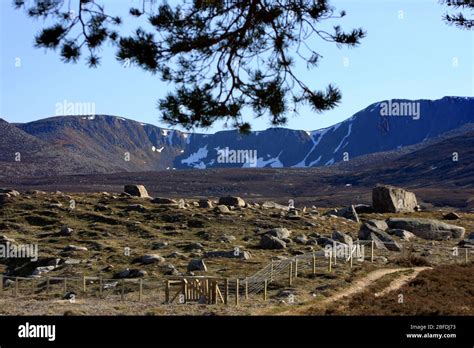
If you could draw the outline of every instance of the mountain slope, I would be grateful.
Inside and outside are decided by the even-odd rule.
[[[283,128],[273,128],[244,135],[234,131],[222,131],[214,134],[184,133],[177,130],[170,130],[118,117],[105,115],[85,116],[59,116],[22,124],[9,125],[5,122],[0,135],[7,139],[3,134],[16,134],[16,138],[3,143],[0,152],[10,153],[9,147],[29,146],[33,148],[48,146],[52,148],[42,154],[53,153],[53,157],[44,157],[42,163],[31,161],[43,168],[48,168],[48,160],[53,161],[49,166],[51,174],[132,172],[162,170],[166,169],[250,167],[291,167],[300,168],[330,165],[349,158],[349,164],[356,163],[363,167],[374,158],[385,158],[374,154],[398,151],[404,154],[420,148],[414,145],[425,144],[441,135],[474,121],[474,98],[456,97],[445,97],[436,101],[426,100],[411,101],[403,100],[392,100],[390,105],[413,105],[414,114],[401,116],[383,116],[382,111],[387,102],[374,103],[345,121],[327,128],[313,131],[294,130]],[[218,152],[224,149],[247,152],[253,157],[222,158]],[[62,157],[62,165],[57,166],[52,158]],[[29,175],[35,171],[30,167],[23,175]],[[17,166],[19,171],[14,173],[21,174],[21,167]],[[75,163],[74,170],[69,168]],[[8,158],[12,160],[11,153]]]

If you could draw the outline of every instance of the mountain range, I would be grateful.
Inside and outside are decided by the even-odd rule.
[[[53,175],[151,171],[162,170],[248,167],[305,168],[337,164],[342,167],[352,165],[362,168],[368,163],[380,163],[389,158],[391,162],[395,158],[405,157],[407,161],[413,164],[413,156],[424,148],[427,153],[417,159],[420,163],[429,158],[436,160],[428,148],[443,141],[449,133],[448,139],[457,138],[456,142],[447,142],[448,151],[455,152],[454,144],[462,151],[473,134],[470,124],[474,122],[474,97],[445,97],[437,100],[414,100],[396,99],[372,104],[345,120],[328,128],[310,131],[281,128],[273,128],[244,135],[235,130],[221,131],[214,134],[190,133],[162,128],[116,116],[100,115],[70,116],[58,116],[25,123],[9,123],[0,118],[0,176],[48,176]],[[252,154],[255,161],[250,161],[222,155],[233,151]]]

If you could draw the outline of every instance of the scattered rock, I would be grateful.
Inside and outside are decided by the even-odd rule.
[[[229,208],[225,205],[219,205],[213,210],[216,212],[222,214],[226,214],[230,213],[230,212]]]
[[[411,218],[389,218],[386,222],[391,229],[403,229],[411,232],[418,237],[429,240],[444,240],[452,238],[463,238],[465,233],[465,228],[449,224],[433,219]]]
[[[354,206],[352,205],[350,206],[345,208],[339,209],[335,209],[328,211],[328,212],[324,214],[329,216],[333,215],[339,217],[343,217],[354,221],[359,222],[359,218]]]
[[[443,216],[444,221],[445,220],[456,220],[461,218],[460,215],[454,212],[451,212],[446,214]]]
[[[291,232],[291,231],[285,228],[275,228],[266,232],[266,234],[268,234],[277,238],[282,239],[286,239],[290,238]]]
[[[272,201],[266,201],[260,206],[263,208],[268,209],[272,209],[288,210],[288,206],[283,205],[276,203]]]
[[[203,259],[192,259],[189,263],[187,267],[187,271],[189,272],[198,271],[202,271],[207,272],[207,267]]]
[[[176,251],[174,252],[173,252],[166,257],[169,258],[179,258],[183,259],[187,256],[182,253]]]
[[[60,231],[60,235],[63,236],[71,236],[73,233],[75,231],[67,226],[63,226]]]
[[[126,210],[129,211],[135,211],[142,212],[146,212],[146,208],[141,204],[132,204],[128,206],[127,206]]]
[[[114,277],[117,278],[121,279],[124,278],[136,278],[143,277],[147,275],[147,272],[143,270],[135,269],[130,269],[128,268],[124,270],[117,273],[116,273]]]
[[[213,204],[211,200],[204,199],[200,199],[202,200],[199,200],[199,207],[202,208],[213,208]]]
[[[152,247],[153,250],[160,249],[167,247],[169,244],[168,242],[164,241],[162,242],[158,242],[153,244]]]
[[[0,188],[0,193],[7,194],[11,197],[15,197],[20,196],[20,193],[17,191],[13,189],[9,189],[3,188],[1,190]]]
[[[184,246],[184,250],[188,251],[199,250],[204,250],[204,246],[200,243],[191,243]]]
[[[173,265],[171,264],[167,264],[164,270],[164,275],[172,276],[176,276],[180,274],[180,273],[177,268]]]
[[[76,265],[81,263],[81,260],[77,259],[69,258],[64,261],[64,264],[69,265]]]
[[[299,244],[303,244],[303,245],[307,243],[308,242],[308,238],[304,235],[299,235],[301,236],[298,236],[293,239],[295,243]]]
[[[260,243],[260,247],[264,249],[282,249],[286,248],[286,243],[282,240],[274,236],[269,234],[266,234],[261,237]]]
[[[387,223],[383,220],[370,220],[366,221],[366,224],[370,225],[380,230],[385,231],[389,228],[388,227]]]
[[[147,198],[149,197],[148,193],[146,189],[143,185],[125,185],[124,188],[124,192],[132,196],[143,198]]]
[[[364,204],[357,204],[353,206],[357,214],[369,214],[374,212],[374,210],[372,206]]]
[[[243,207],[246,205],[244,200],[242,198],[234,196],[229,196],[225,197],[221,197],[218,204],[221,205],[239,207]]]
[[[228,251],[214,251],[206,252],[204,255],[205,258],[234,258],[246,260],[250,259],[251,257],[250,253],[236,248],[236,249]]]
[[[160,197],[156,197],[151,200],[151,203],[155,204],[168,205],[176,205],[177,203],[177,201],[173,199]]]
[[[342,243],[347,244],[352,244],[353,242],[353,238],[348,235],[342,232],[336,231],[335,230],[332,234],[332,239],[333,239]]]
[[[218,241],[221,242],[226,243],[230,243],[236,240],[236,237],[232,235],[228,235],[226,234],[218,238]]]
[[[188,220],[187,225],[188,227],[193,228],[204,228],[205,226],[205,222],[201,220],[195,219],[190,219],[192,220]]]
[[[474,239],[464,239],[459,242],[458,245],[464,248],[474,248]]]
[[[408,231],[401,229],[390,229],[386,232],[389,233],[387,234],[394,235],[401,238],[403,240],[408,241],[414,238],[415,236],[414,234]]]
[[[143,256],[142,257],[140,261],[142,262],[140,263],[146,264],[157,263],[161,263],[165,262],[165,258],[159,255],[155,254],[148,254]]]
[[[415,194],[400,188],[388,185],[382,185],[374,188],[372,192],[372,204],[374,211],[382,213],[414,212],[417,205],[417,202]]]
[[[87,251],[89,250],[85,247],[78,246],[74,245],[69,245],[63,249],[65,250],[63,251]]]
[[[52,271],[57,267],[55,266],[52,265],[48,266],[44,266],[35,268],[35,269],[32,274],[32,276],[40,276],[44,274],[48,273]]]

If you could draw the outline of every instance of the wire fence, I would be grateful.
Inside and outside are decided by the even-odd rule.
[[[473,249],[457,247],[448,247],[407,242],[382,242],[384,247],[373,241],[358,240],[351,244],[335,242],[321,250],[272,261],[254,274],[244,278],[227,279],[219,284],[219,288],[225,288],[226,300],[227,304],[227,295],[232,294],[235,298],[238,305],[239,296],[243,296],[247,299],[253,295],[263,295],[263,299],[267,300],[267,289],[270,284],[278,282],[288,282],[289,287],[293,285],[294,280],[303,272],[310,272],[315,273],[322,270],[330,272],[347,267],[351,267],[355,264],[368,261],[373,262],[383,257],[387,258],[396,255],[402,257],[414,252],[424,254],[428,260],[434,260],[439,263],[467,263],[472,259]],[[74,302],[76,298],[93,296],[103,299],[136,301],[149,300],[164,301],[166,289],[165,283],[168,278],[155,280],[138,278],[130,279],[109,279],[85,276],[79,277],[16,277],[0,275],[0,296],[25,297],[35,296],[40,297],[59,297]],[[401,246],[400,253],[392,250]]]

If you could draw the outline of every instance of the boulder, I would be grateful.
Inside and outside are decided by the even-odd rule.
[[[389,228],[388,227],[387,223],[383,220],[370,220],[366,221],[366,224],[370,225],[380,230],[385,231]]]
[[[465,229],[461,227],[445,223],[441,221],[433,219],[415,218],[389,218],[386,222],[391,229],[401,229],[409,231],[421,238],[429,240],[444,240],[454,238],[458,239],[464,237]]]
[[[269,234],[266,234],[261,237],[260,243],[260,247],[263,249],[285,249],[286,247],[286,243],[282,240],[274,236]]]
[[[239,207],[243,207],[245,206],[245,202],[242,198],[234,196],[228,196],[226,197],[221,197],[218,204],[220,205],[231,206]]]
[[[151,203],[165,205],[176,205],[177,203],[178,202],[174,200],[169,198],[160,197],[156,197],[151,200]]]
[[[204,248],[204,246],[200,243],[190,243],[186,245],[185,244],[184,248],[186,251],[203,250]]]
[[[74,245],[69,245],[63,249],[65,250],[63,251],[87,251],[89,250],[85,247],[78,246]]]
[[[369,205],[363,204],[357,204],[353,206],[357,214],[369,214],[374,212],[373,207]]]
[[[207,271],[207,267],[203,259],[192,259],[189,263],[187,267],[187,271],[189,272],[198,271],[202,271],[206,272]]]
[[[44,274],[48,273],[56,268],[56,266],[52,265],[48,266],[37,267],[33,272],[32,275],[35,276],[40,276]]]
[[[353,242],[353,238],[348,235],[342,232],[336,231],[335,230],[332,234],[332,239],[333,239],[342,243],[347,244],[352,244]]]
[[[229,208],[225,205],[219,205],[213,210],[217,213],[222,214],[226,214],[230,213],[230,212]]]
[[[127,206],[126,210],[129,211],[135,211],[142,212],[146,212],[146,208],[141,204],[132,204],[128,206]]]
[[[446,214],[443,216],[444,221],[445,220],[456,220],[461,218],[460,215],[454,212],[451,212]]]
[[[265,233],[280,239],[287,239],[290,237],[291,233],[291,231],[285,228],[273,228]]]
[[[73,233],[75,231],[67,226],[63,226],[60,231],[60,235],[63,236],[71,236]]]
[[[202,208],[213,208],[213,204],[211,200],[204,199],[200,199],[202,200],[199,200],[199,207]]]
[[[375,240],[377,248],[380,248],[380,245],[377,245],[378,241],[382,242],[385,248],[392,251],[402,251],[402,246],[395,241],[389,234],[382,230],[377,228],[370,224],[364,223],[361,227],[358,235],[360,239],[365,240]]]
[[[169,243],[165,241],[161,241],[163,242],[157,242],[152,245],[152,248],[153,250],[165,248],[169,245]]]
[[[304,235],[299,235],[301,236],[298,236],[293,239],[295,243],[299,244],[303,244],[304,245],[308,242],[308,238]]]
[[[272,201],[265,201],[261,206],[262,208],[267,209],[272,209],[288,210],[288,206],[283,205],[276,203]]]
[[[414,238],[415,236],[414,234],[408,231],[401,229],[389,229],[387,232],[388,234],[397,236],[403,240],[408,241]]]
[[[15,197],[20,196],[20,193],[18,191],[11,189],[2,188],[1,190],[0,188],[0,193],[7,194],[11,197]]]
[[[329,216],[333,215],[339,217],[343,217],[354,221],[359,222],[359,218],[354,206],[353,205],[340,209],[334,209],[329,211],[324,214]]]
[[[232,235],[229,235],[225,234],[217,239],[219,240],[217,241],[224,243],[230,243],[236,240],[236,237]]]
[[[382,185],[374,188],[372,192],[372,205],[375,211],[381,213],[389,213],[410,212],[414,212],[417,205],[417,202],[415,194],[400,188],[388,185]]]
[[[143,198],[147,198],[149,197],[148,193],[146,189],[143,185],[125,185],[124,188],[124,192],[132,196]]]
[[[115,274],[115,278],[136,278],[143,277],[147,275],[147,272],[143,270],[134,269],[130,269],[128,268]]]
[[[317,244],[323,247],[327,246],[325,245],[330,245],[332,246],[338,243],[337,241],[331,238],[326,237],[322,236],[316,238]]]
[[[467,248],[474,248],[474,239],[463,239],[465,240],[461,240],[458,244],[460,247]]]
[[[251,256],[249,252],[241,250],[235,249],[236,250],[224,251],[214,251],[206,252],[204,255],[205,258],[234,258],[246,260],[250,259]]]
[[[159,255],[155,254],[148,254],[143,256],[142,256],[140,260],[142,264],[160,263],[165,262],[165,258]]]
[[[164,270],[164,275],[175,276],[180,274],[176,267],[174,265],[170,264],[166,265],[166,266]]]

